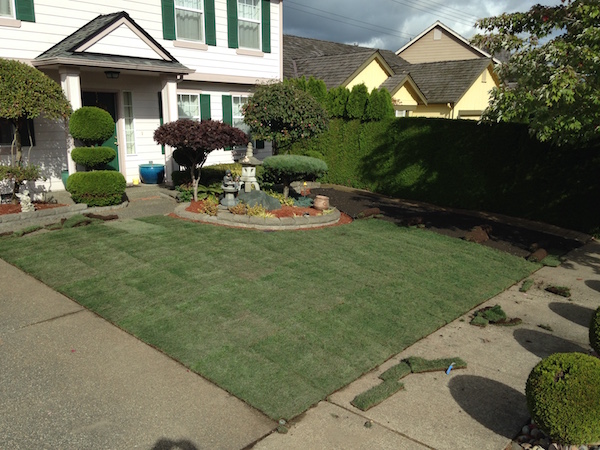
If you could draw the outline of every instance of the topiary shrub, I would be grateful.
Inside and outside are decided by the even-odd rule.
[[[117,155],[114,149],[107,147],[78,147],[72,150],[71,154],[73,161],[85,167],[89,170],[98,170],[103,168],[108,163],[114,159]]]
[[[529,376],[526,385],[527,405],[533,421],[556,442],[563,444],[577,445],[588,444],[600,441],[600,359],[580,353],[558,353],[545,358],[534,367]]]
[[[84,203],[90,206],[105,206],[114,205],[122,203],[125,192],[126,185],[126,181],[124,177],[121,173],[114,171],[94,171],[92,172],[78,172],[70,175],[67,181],[66,189],[71,195],[74,201],[78,203]]]
[[[85,146],[96,146],[109,139],[114,133],[115,127],[115,123],[110,113],[100,108],[93,106],[85,106],[72,113],[69,123],[69,131],[73,138],[82,141]]]
[[[600,306],[595,312],[592,318],[589,329],[589,333],[590,345],[594,349],[596,353],[600,355]]]
[[[287,198],[289,194],[289,189],[291,182],[304,179],[313,180],[325,174],[328,169],[327,164],[323,160],[306,156],[298,155],[277,155],[265,158],[262,166],[265,172],[265,176],[284,184],[284,197]]]

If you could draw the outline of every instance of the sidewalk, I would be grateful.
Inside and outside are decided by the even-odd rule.
[[[535,286],[525,294],[515,286],[490,300],[485,305],[499,304],[510,317],[520,317],[524,323],[516,327],[471,327],[468,313],[402,352],[306,412],[290,424],[288,434],[275,433],[277,423],[176,362],[1,260],[0,265],[0,438],[1,448],[154,449],[347,449],[483,449],[504,450],[528,419],[524,391],[527,374],[540,359],[556,351],[589,351],[588,324],[593,311],[600,306],[600,243],[593,240],[568,255],[568,260],[557,268],[543,268],[534,274]],[[467,369],[410,375],[403,379],[406,388],[364,413],[349,404],[353,397],[380,382],[377,375],[409,355],[429,358],[459,357],[467,362]],[[128,188],[129,205],[115,212],[123,219],[170,212],[177,204],[156,187]],[[546,292],[543,288],[549,283],[569,287],[573,295],[569,300]]]

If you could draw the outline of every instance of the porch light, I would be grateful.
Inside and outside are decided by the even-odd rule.
[[[108,79],[118,79],[120,74],[120,72],[118,71],[104,71],[105,74]]]

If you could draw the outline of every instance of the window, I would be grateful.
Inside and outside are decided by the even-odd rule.
[[[133,107],[132,92],[124,91],[123,94],[124,119],[125,127],[125,131],[126,153],[129,155],[133,155],[136,153],[135,146],[135,135],[134,120]]]
[[[34,0],[0,0],[0,18],[9,19],[15,19],[28,22],[35,22],[34,5]]]
[[[260,43],[260,27],[261,7],[259,0],[238,0],[238,31],[239,47],[259,50],[261,48]]]
[[[0,145],[7,146],[12,145],[15,129],[12,123],[6,119],[0,119]],[[28,119],[19,129],[22,146],[26,146],[35,145],[35,140],[33,123],[33,119]]]
[[[175,0],[176,34],[178,39],[202,42],[204,41],[203,18],[202,4],[201,0]]]
[[[244,122],[244,118],[242,110],[242,106],[248,101],[248,96],[236,95],[232,97],[232,126],[240,129],[246,133],[249,133],[249,127]]]
[[[15,17],[14,12],[13,4],[13,0],[0,0],[0,17],[4,17],[13,18]]]
[[[178,110],[179,118],[186,118],[194,120],[206,120],[211,118],[210,107],[210,95],[206,94],[178,94]]]
[[[271,49],[270,40],[270,11],[271,5],[270,0],[227,0],[228,40],[228,46],[231,48],[239,48],[255,50],[261,50],[265,53],[270,53]]]

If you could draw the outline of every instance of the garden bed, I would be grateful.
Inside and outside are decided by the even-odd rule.
[[[15,204],[0,204],[0,215],[12,214],[16,214],[21,213],[21,205],[19,204],[13,205]],[[61,207],[67,206],[68,205],[53,203],[37,202],[33,202],[36,211]]]

